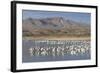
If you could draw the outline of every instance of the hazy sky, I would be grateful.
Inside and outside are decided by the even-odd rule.
[[[84,13],[80,12],[82,13],[76,12],[64,12],[50,11],[43,11],[29,10],[23,10],[22,12],[23,18],[22,16],[23,19],[32,18],[37,18],[37,19],[41,18],[54,17],[64,17],[66,19],[70,19],[76,21],[90,24],[91,18],[91,14],[89,13]]]

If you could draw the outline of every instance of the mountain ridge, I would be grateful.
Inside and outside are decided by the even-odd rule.
[[[65,18],[61,17],[48,17],[50,18],[46,18],[34,19],[36,18],[32,19],[34,18],[29,18],[25,20],[23,20],[22,25],[23,32],[23,36],[48,36],[59,35],[62,36],[60,35],[65,36],[87,36],[85,35],[90,36],[90,24],[88,24],[77,22],[73,20],[68,19],[66,20]]]

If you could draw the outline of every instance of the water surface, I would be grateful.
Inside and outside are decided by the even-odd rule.
[[[48,62],[53,61],[65,61],[74,60],[72,61],[77,60],[84,60],[91,59],[90,46],[90,41],[88,40],[64,40],[66,41],[62,40],[50,40],[52,41],[48,40],[27,40],[23,39],[22,42],[22,47],[23,45],[22,50],[22,61],[23,63],[34,62],[43,62],[50,61]]]

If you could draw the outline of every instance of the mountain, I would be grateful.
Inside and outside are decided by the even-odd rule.
[[[67,19],[67,21],[65,18],[61,17],[51,17],[49,18],[43,18],[37,19],[29,18],[22,21],[23,36],[55,36],[53,35],[58,36],[56,35],[63,36],[90,36],[90,24],[83,23],[74,21],[75,20],[71,20]]]

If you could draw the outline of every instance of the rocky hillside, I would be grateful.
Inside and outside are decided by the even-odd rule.
[[[67,20],[62,17],[50,17],[52,18],[48,18],[34,19],[30,18],[23,20],[22,26],[23,32],[23,36],[55,36],[53,35],[58,36],[56,35],[63,36],[90,36],[90,25],[88,24],[83,23],[74,21],[72,20],[67,19]]]

